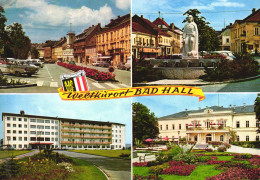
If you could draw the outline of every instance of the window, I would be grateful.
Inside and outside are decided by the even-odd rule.
[[[45,120],[45,123],[50,123],[50,120]]]
[[[13,117],[13,121],[16,121],[16,117]]]
[[[168,125],[166,125],[166,130],[168,130]]]
[[[229,38],[226,38],[226,43],[229,43]]]
[[[224,142],[222,141],[224,141],[224,136],[222,135],[220,135],[220,141]]]
[[[13,137],[13,141],[16,141],[16,137]]]
[[[14,143],[13,147],[16,148],[16,145]]]
[[[36,125],[30,125],[30,128],[36,128]]]
[[[16,134],[16,130],[13,130],[13,134]]]
[[[58,129],[58,126],[55,126],[55,129]]]
[[[13,127],[16,127],[16,124],[13,124]]]
[[[24,148],[27,148],[27,145],[24,145]]]
[[[249,141],[249,136],[246,136],[246,141]]]
[[[44,123],[44,120],[42,120],[38,119],[37,122],[38,123]]]
[[[22,128],[22,124],[19,124],[18,127],[21,128]]]
[[[24,131],[24,134],[27,134],[27,131]]]
[[[50,141],[50,138],[45,138],[45,141]]]
[[[37,125],[37,129],[44,129],[44,126],[42,125]]]
[[[174,130],[175,129],[175,125],[173,123],[172,125],[172,129]]]
[[[22,131],[19,131],[19,134],[22,134]]]
[[[255,35],[259,35],[259,28],[257,27],[255,27]]]
[[[36,134],[36,131],[30,131],[30,134]]]
[[[238,120],[236,123],[236,128],[240,128],[240,122]]]
[[[7,130],[8,135],[10,132],[11,134],[11,130]]]
[[[45,135],[50,135],[50,132],[45,132]]]
[[[24,128],[27,128],[27,125],[24,125]]]
[[[160,125],[160,130],[162,130],[162,125]]]
[[[24,137],[24,141],[27,141],[27,137]]]
[[[181,124],[179,124],[179,129],[181,129]]]
[[[259,125],[260,123],[260,121],[257,120],[256,123],[256,127],[259,127],[260,127]]]
[[[54,138],[51,138],[51,141],[54,141]]]
[[[52,120],[51,123],[54,123],[54,120]]]
[[[54,135],[54,132],[51,132],[51,135]]]
[[[27,122],[27,118],[24,118],[24,122]]]
[[[19,148],[22,148],[22,145],[20,143]]]
[[[50,126],[45,126],[45,129],[50,129]]]
[[[55,138],[55,141],[58,141],[58,138]]]
[[[19,137],[19,141],[22,141],[22,137]]]
[[[8,122],[7,127],[11,127],[11,123],[10,125]]]
[[[30,119],[30,122],[36,122],[36,119]]]
[[[10,121],[10,117],[7,117],[7,121]]]
[[[51,129],[54,129],[54,126],[51,126]]]
[[[246,127],[249,127],[249,121],[246,121]]]
[[[55,132],[55,135],[58,135],[58,132]]]
[[[32,137],[31,136],[30,141],[36,141],[36,137]]]
[[[236,137],[237,141],[239,141],[239,136]]]
[[[18,121],[22,121],[22,118],[18,118]]]
[[[259,141],[259,136],[256,136],[256,141]]]
[[[55,121],[55,124],[58,124],[58,121]]]

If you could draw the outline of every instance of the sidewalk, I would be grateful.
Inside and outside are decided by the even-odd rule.
[[[31,151],[31,152],[16,156],[15,158],[20,159],[31,156],[35,154],[39,153],[39,150],[35,150]],[[0,162],[4,162],[11,159],[12,158],[5,158],[0,160],[2,161]]]

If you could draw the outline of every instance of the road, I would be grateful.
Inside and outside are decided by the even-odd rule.
[[[124,160],[122,159],[105,157],[93,155],[88,154],[78,153],[67,151],[56,151],[58,152],[65,155],[75,158],[81,159],[92,163],[102,169],[109,178],[111,180],[130,180],[131,178],[131,161],[129,160]]]
[[[200,86],[198,87],[202,88],[203,92],[260,92],[260,78],[258,79],[256,79],[248,81],[233,83],[224,84],[210,85]]]
[[[18,80],[25,81],[31,84],[37,83],[37,86],[31,87],[16,88],[4,89],[0,89],[0,93],[57,93],[58,88],[62,87],[60,76],[64,74],[69,74],[73,73],[72,71],[63,67],[59,66],[55,64],[45,64],[45,66],[39,70],[40,71],[36,74],[30,77],[24,76],[18,77],[11,75],[5,75],[9,80],[12,79]],[[89,90],[97,90],[114,89],[130,87],[131,85],[131,73],[126,71],[117,70],[116,75],[116,79],[121,82],[126,82],[124,83],[99,83],[95,81],[88,79]],[[103,71],[105,71],[104,68]],[[107,68],[106,71],[107,73]]]

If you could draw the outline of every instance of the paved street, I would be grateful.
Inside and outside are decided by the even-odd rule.
[[[102,169],[108,176],[110,180],[130,180],[131,178],[131,161],[129,160],[124,160],[122,159],[105,157],[93,155],[88,154],[78,153],[66,151],[56,151],[58,152],[66,155],[72,157],[80,159],[85,160],[92,163]]]
[[[256,79],[248,81],[234,83],[222,84],[212,85],[200,86],[198,87],[202,88],[203,92],[259,92],[260,90],[260,78],[258,79]]]
[[[31,84],[37,83],[37,86],[31,87],[16,88],[4,89],[0,89],[0,93],[58,93],[57,89],[61,87],[62,87],[60,76],[64,74],[70,74],[73,72],[72,71],[62,67],[55,64],[45,64],[45,66],[44,67],[40,69],[38,73],[29,77],[26,76],[18,77],[11,75],[7,75],[5,76],[9,79],[17,79],[15,80],[21,79],[21,81],[25,81]],[[131,79],[130,72],[118,70],[115,78],[124,83],[98,83],[89,79],[88,78],[88,83],[90,90],[96,90],[113,89],[130,87],[131,83],[130,84]],[[124,80],[125,78],[129,80]]]

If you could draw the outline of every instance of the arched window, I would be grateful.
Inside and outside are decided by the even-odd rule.
[[[194,136],[194,140],[196,143],[197,139],[197,135]]]

